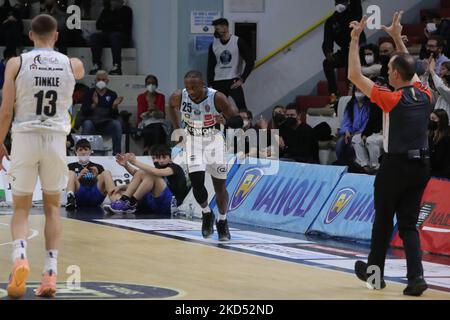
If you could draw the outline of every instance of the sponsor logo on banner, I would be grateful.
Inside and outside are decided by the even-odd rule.
[[[337,194],[331,206],[325,219],[325,224],[331,224],[344,210],[350,202],[355,196],[356,192],[354,189],[350,188],[346,188],[341,190],[340,190]]]
[[[268,176],[258,195],[256,195],[251,211],[257,211],[275,215],[304,217],[314,206],[323,189],[328,183],[324,181],[318,181],[306,179],[299,179],[298,177],[274,176]]]
[[[251,168],[246,170],[243,175],[236,188],[231,198],[230,202],[229,211],[233,211],[239,208],[244,202],[251,192],[256,186],[263,176],[265,172],[259,168]]]

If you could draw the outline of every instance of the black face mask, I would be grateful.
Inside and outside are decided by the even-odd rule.
[[[390,57],[387,55],[380,55],[379,58],[380,64],[384,65],[388,65],[390,60]]]
[[[285,122],[285,123],[288,127],[292,127],[291,128],[296,126],[297,124],[297,119],[289,117],[288,117]]]
[[[168,165],[163,166],[156,162],[154,164],[155,168],[160,169],[164,169],[168,167]]]
[[[278,114],[280,113],[273,115],[273,120],[276,125],[278,126],[285,122],[286,120],[286,116],[282,114]]]
[[[426,57],[428,58],[433,57],[431,58],[436,58],[438,54],[436,54],[438,53],[433,51],[427,50],[426,53]]]
[[[433,121],[430,121],[429,124],[428,128],[430,131],[434,131],[438,130],[439,127],[437,122]]]

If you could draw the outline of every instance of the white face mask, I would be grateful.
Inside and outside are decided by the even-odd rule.
[[[438,30],[437,29],[436,23],[428,23],[426,26],[427,31],[430,33],[433,33]]]
[[[243,120],[243,122],[244,128],[248,128],[250,124],[250,121],[248,120]]]
[[[150,93],[154,93],[156,91],[157,87],[156,85],[152,84],[150,85],[149,85],[146,87],[147,89]]]
[[[365,60],[367,65],[371,65],[374,64],[375,60],[374,62],[374,56],[372,55],[365,55]]]
[[[347,6],[343,4],[337,4],[335,8],[338,13],[343,13],[347,8]]]
[[[89,163],[90,159],[90,156],[78,156],[78,159],[80,163],[85,164]]]
[[[105,81],[99,81],[96,83],[96,87],[100,90],[101,90],[107,87],[107,85]]]

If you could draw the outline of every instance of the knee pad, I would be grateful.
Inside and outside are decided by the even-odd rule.
[[[189,174],[189,175],[191,182],[192,187],[194,196],[196,200],[199,204],[202,204],[208,201],[208,193],[206,189],[204,184],[205,180],[205,172],[197,172]]]

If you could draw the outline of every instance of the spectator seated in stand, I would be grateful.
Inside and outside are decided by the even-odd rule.
[[[369,119],[370,107],[371,102],[366,96],[355,87],[353,87],[353,92],[352,97],[345,109],[344,114],[340,128],[338,132],[338,139],[336,145],[337,164],[344,165],[353,165],[355,158],[355,153],[352,142],[354,138],[356,143],[361,142],[361,134],[365,129]]]
[[[68,164],[69,172],[69,180],[67,188],[67,198],[66,211],[74,211],[80,207],[99,207],[104,201],[107,195],[112,199],[116,199],[114,197],[115,187],[111,172],[104,170],[103,166],[90,161],[90,156],[92,152],[91,146],[88,140],[82,139],[77,142],[75,147],[78,160],[78,162]]]
[[[434,110],[430,117],[429,134],[430,157],[431,163],[431,175],[440,178],[450,179],[450,137],[449,116],[445,110],[440,109],[438,110]]]
[[[166,144],[168,137],[168,129],[165,118],[165,96],[162,94],[156,91],[159,83],[157,77],[153,75],[148,75],[145,80],[146,90],[147,91],[138,96],[137,101],[138,105],[137,110],[137,122],[140,136],[142,136],[144,140],[144,155],[148,155],[150,149],[153,145]]]
[[[382,120],[382,110],[375,103],[369,103],[369,117],[366,125],[362,133],[354,135],[352,139],[352,143],[356,156],[356,162],[367,174],[373,174],[378,171],[380,164],[379,160],[383,149]],[[386,86],[387,84],[386,79],[378,77],[373,80],[377,85]],[[369,101],[367,97],[365,101]]]
[[[280,135],[284,142],[285,147],[283,157],[287,160],[305,163],[319,163],[319,145],[313,129],[307,124],[301,122],[299,113],[296,104],[291,104],[286,107],[286,115],[279,126],[280,130]],[[280,116],[280,120],[282,120]]]
[[[382,66],[379,61],[379,47],[374,44],[368,44],[361,48],[362,73],[367,77],[371,78],[379,76],[381,71]]]
[[[188,193],[187,181],[183,169],[178,165],[172,162],[171,155],[171,149],[165,145],[156,145],[151,148],[150,153],[154,164],[154,168],[137,160],[134,154],[119,155],[116,157],[118,164],[124,167],[133,177],[132,181],[129,185],[122,187],[118,187],[121,189],[125,188],[122,197],[118,200],[110,204],[103,207],[106,213],[113,214],[132,214],[139,210],[144,210],[148,213],[170,216],[172,198],[175,197],[178,206],[181,205]]]
[[[81,110],[81,115],[82,131],[82,135],[108,135],[112,137],[113,151],[113,155],[120,154],[121,152],[122,136],[122,125],[119,119],[119,114],[118,107],[123,101],[123,97],[118,97],[117,93],[107,88],[107,85],[109,81],[108,75],[106,71],[101,70],[97,72],[96,79],[96,83],[95,87],[88,90],[85,95]]]
[[[131,7],[124,5],[124,0],[104,0],[104,8],[96,24],[97,29],[102,31],[91,35],[90,42],[94,67],[90,72],[91,75],[95,75],[98,70],[102,69],[102,62],[101,60],[103,48],[109,45],[111,48],[113,59],[113,67],[109,74],[112,75],[122,75],[122,48],[131,45],[132,34],[133,14]]]

